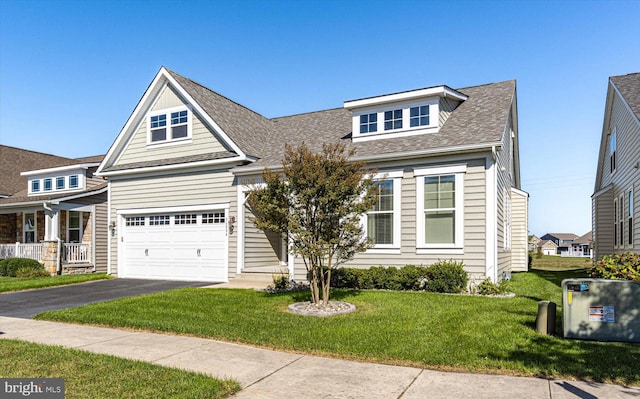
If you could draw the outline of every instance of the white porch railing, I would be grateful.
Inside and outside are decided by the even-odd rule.
[[[63,243],[64,247],[63,262],[70,263],[91,263],[91,253],[89,244],[75,243]]]
[[[34,259],[38,261],[38,262],[42,262],[42,244],[36,243],[16,243],[14,244],[0,244],[0,259],[11,258],[25,258]]]

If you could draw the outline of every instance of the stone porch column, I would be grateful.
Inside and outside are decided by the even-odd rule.
[[[58,249],[58,241],[42,241],[42,262],[46,271],[53,275],[57,273],[58,257],[59,256]]]

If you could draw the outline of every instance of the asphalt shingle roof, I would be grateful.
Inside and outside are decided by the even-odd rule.
[[[613,76],[610,79],[629,105],[636,117],[640,119],[640,73],[632,73],[627,75]]]

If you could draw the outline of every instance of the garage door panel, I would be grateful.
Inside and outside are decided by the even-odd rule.
[[[204,224],[200,215],[196,218],[191,215],[189,224],[184,223],[185,215],[179,216],[179,223],[176,216],[181,214],[167,214],[146,217],[144,226],[125,226],[123,250],[124,254],[124,269],[123,276],[128,277],[140,277],[154,279],[193,280],[210,281],[228,281],[226,225],[222,222],[213,223],[209,220]],[[213,211],[223,215],[225,211]],[[149,225],[150,221],[157,224]],[[166,224],[158,225],[159,221]],[[142,217],[136,216],[136,221]]]

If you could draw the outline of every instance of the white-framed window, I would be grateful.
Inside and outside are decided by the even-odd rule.
[[[464,231],[464,175],[466,171],[466,165],[453,165],[451,166],[418,168],[413,171],[416,177],[417,209],[417,239],[416,248],[421,249],[463,249]]]
[[[422,106],[410,107],[410,127],[427,126],[430,124],[429,105],[424,105]]]
[[[393,109],[395,110],[384,111],[384,131],[402,129],[403,125],[403,109]]]
[[[616,128],[614,128],[609,138],[610,161],[610,170],[612,174],[616,169],[616,157],[617,141]]]
[[[202,216],[202,223],[205,224],[220,224],[225,223],[225,213],[223,212],[214,212],[212,213],[203,213]]]
[[[67,215],[68,219],[67,226],[67,238],[68,242],[73,243],[80,243],[82,240],[82,224],[83,216],[82,212],[73,211],[69,211]]]
[[[70,176],[69,177],[69,188],[78,188],[78,175],[72,175]]]
[[[37,227],[36,212],[25,212],[23,215],[23,243],[35,243],[37,236]]]
[[[175,215],[175,222],[173,222],[177,225],[194,224],[198,223],[197,222],[197,214],[177,214],[179,215]]]
[[[364,228],[366,236],[373,240],[374,245],[373,249],[400,249],[401,200],[401,185],[402,171],[394,171],[387,173],[380,173],[373,177],[374,181],[378,188],[378,200],[375,206],[365,214],[364,222]]]
[[[628,245],[632,247],[634,243],[633,230],[633,203],[634,205],[633,198],[633,187],[628,192],[628,207],[627,218],[628,240]]]
[[[619,206],[618,199],[614,198],[614,213],[613,217],[614,223],[614,234],[613,239],[614,247],[617,248],[619,243],[618,234],[619,230],[618,229],[618,216],[619,212],[618,210]]]
[[[65,188],[65,177],[57,177],[56,180],[56,190],[64,190]]]
[[[53,189],[52,184],[52,179],[50,178],[45,178],[43,181],[44,191],[50,191]]]
[[[621,194],[619,198],[619,208],[618,206],[619,214],[618,218],[619,222],[619,236],[618,234],[619,242],[619,246],[622,248],[624,245],[624,195]]]
[[[168,215],[154,215],[149,217],[149,225],[152,226],[169,225],[170,223],[170,216]]]
[[[148,115],[148,144],[163,143],[187,139],[191,137],[191,121],[192,113],[189,108],[182,106],[153,112]]]
[[[32,180],[31,183],[31,192],[34,193],[41,191],[40,190],[40,180]]]
[[[125,226],[129,227],[136,226],[145,226],[145,217],[143,216],[130,216],[125,218]]]
[[[370,133],[377,132],[377,113],[371,113],[367,114],[360,115],[360,133]]]

